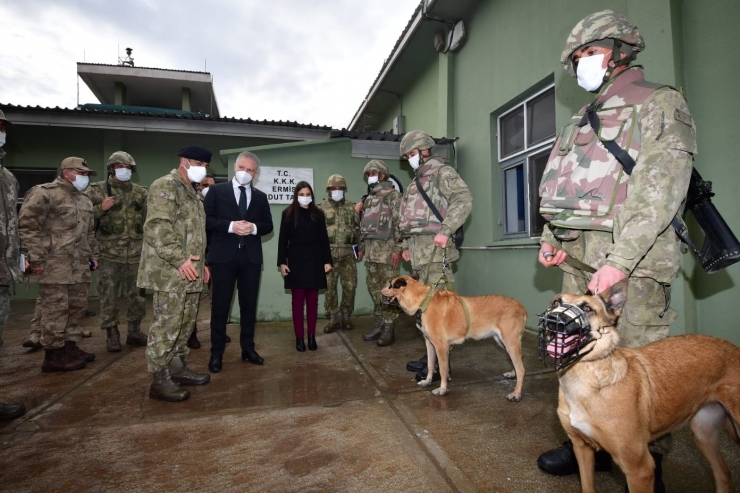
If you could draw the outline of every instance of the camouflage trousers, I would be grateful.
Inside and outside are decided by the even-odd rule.
[[[155,291],[153,297],[153,316],[149,331],[148,342],[145,354],[149,373],[154,373],[167,367],[174,358],[188,354],[187,341],[194,328],[201,292],[183,293],[159,291]]]
[[[30,323],[31,330],[28,338],[34,342],[40,343],[42,333],[41,324],[41,317],[42,313],[41,304],[41,299],[39,296],[36,300],[34,315]],[[82,335],[85,331],[78,325],[69,327],[65,330],[69,340],[77,341],[86,336]],[[84,318],[84,314],[87,308],[87,303],[82,310],[83,314],[80,318]],[[89,331],[86,337],[90,337]],[[89,291],[89,283],[88,285],[88,293]]]
[[[39,298],[36,305],[40,312],[38,322],[41,332],[40,342],[45,349],[49,349],[63,347],[66,340],[78,342],[83,338],[80,325],[87,307],[89,288],[89,283],[78,283],[76,284],[39,284]]]
[[[100,323],[101,329],[117,326],[119,321],[118,294],[122,291],[127,303],[126,321],[139,321],[145,316],[145,298],[140,295],[140,291],[136,284],[139,264],[126,264],[104,259],[99,261],[97,290],[100,296]]]
[[[442,278],[443,274],[443,264],[440,262],[434,262],[425,264],[413,266],[412,269],[414,274],[418,275],[421,283],[428,284],[434,284]],[[444,274],[447,278],[450,284],[454,283],[454,276],[452,271],[452,267],[449,263]],[[438,284],[436,290],[441,291],[447,290],[444,280]]]
[[[399,269],[395,268],[390,264],[371,262],[366,262],[366,284],[374,304],[374,314],[376,318],[381,318],[386,322],[392,322],[396,320],[400,313],[400,308],[396,306],[392,305],[383,304],[381,290],[388,285],[390,279],[399,275]]]
[[[8,320],[10,305],[10,293],[9,286],[0,286],[0,346],[4,343],[3,336],[4,330]]]
[[[354,308],[355,296],[357,284],[357,271],[356,262],[353,255],[350,255],[339,258],[333,258],[333,269],[327,273],[327,287],[325,293],[325,300],[324,305],[327,316],[330,316],[339,312],[352,314]],[[339,304],[338,291],[338,281],[341,281],[342,295],[341,305]]]
[[[649,275],[648,266],[641,265],[641,271],[629,277],[627,300],[617,326],[620,337],[620,346],[635,348],[667,337],[670,325],[677,318],[677,312],[669,306],[671,285],[661,283],[642,274]],[[562,242],[563,249],[575,258],[591,266],[599,266],[603,264],[607,250],[612,243],[612,233],[585,231],[575,240]],[[561,268],[565,271],[562,289],[563,293],[586,293],[588,283],[592,275],[581,272],[566,264],[562,264]]]

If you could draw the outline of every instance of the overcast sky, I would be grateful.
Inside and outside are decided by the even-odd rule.
[[[132,47],[136,66],[198,71],[206,70],[212,74],[221,116],[294,121],[342,128],[348,125],[420,0],[13,0],[0,0],[0,30],[3,35],[0,53],[0,103],[74,108],[77,103],[76,62],[116,64],[118,55],[125,56],[125,47]],[[99,102],[80,79],[79,103]]]

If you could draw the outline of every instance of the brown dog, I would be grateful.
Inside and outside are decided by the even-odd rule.
[[[525,371],[522,361],[521,348],[521,341],[527,318],[526,311],[522,304],[513,299],[502,296],[492,295],[473,297],[463,297],[451,291],[437,291],[431,286],[423,284],[409,276],[392,278],[388,287],[381,290],[384,296],[397,300],[403,310],[411,315],[420,310],[426,300],[428,304],[421,315],[421,330],[425,338],[428,359],[427,378],[419,382],[420,387],[428,387],[432,382],[436,358],[438,359],[441,384],[439,388],[433,391],[433,395],[444,396],[447,392],[447,382],[449,378],[449,350],[451,344],[460,344],[466,339],[481,339],[492,337],[506,350],[514,366],[514,371],[505,373],[505,378],[517,378],[515,390],[506,397],[510,401],[520,401]]]
[[[558,372],[560,385],[558,411],[561,423],[571,439],[579,466],[582,492],[594,492],[594,450],[604,449],[611,454],[626,476],[630,493],[653,493],[655,463],[648,450],[648,444],[689,422],[697,445],[712,467],[717,492],[730,492],[730,474],[720,452],[720,435],[723,427],[735,442],[740,443],[740,349],[727,341],[705,335],[685,335],[672,337],[635,349],[618,348],[619,337],[615,326],[626,299],[627,283],[623,280],[599,296],[564,294],[557,296],[540,324],[540,349],[561,368]],[[565,316],[563,321],[551,314],[580,313],[574,320]]]

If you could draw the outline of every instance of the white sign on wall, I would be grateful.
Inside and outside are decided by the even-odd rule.
[[[313,168],[296,168],[260,166],[258,176],[254,183],[254,187],[265,193],[270,204],[291,204],[293,197],[294,189],[297,183],[301,181],[307,181],[313,189]]]

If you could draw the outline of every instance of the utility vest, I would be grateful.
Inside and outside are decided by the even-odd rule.
[[[365,198],[363,209],[363,215],[360,225],[361,234],[364,239],[383,240],[389,240],[393,235],[393,230],[392,211],[389,204],[385,201],[386,197],[395,191],[393,184],[388,181],[384,181],[375,186],[376,190]]]
[[[356,226],[354,220],[354,203],[345,199],[339,204],[334,201],[334,206],[329,199],[325,199],[319,205],[320,209],[324,212],[325,216],[328,237],[330,245],[351,245],[357,243],[356,230]]]
[[[127,185],[115,185],[111,187],[111,193],[116,198],[115,205],[104,214],[99,220],[98,239],[103,241],[127,239],[143,240],[144,212],[147,198],[144,188],[134,184]],[[105,190],[105,181],[92,185]]]
[[[596,112],[601,124],[598,136],[583,116],[588,106],[584,107],[562,128],[556,141],[543,174],[539,192],[541,198],[540,213],[550,224],[557,237],[563,238],[577,234],[576,230],[596,230],[612,232],[615,214],[626,198],[629,177],[615,156],[608,152],[600,140],[613,141],[628,153],[637,162],[641,147],[641,135],[638,123],[641,108],[657,89],[666,86],[645,81],[643,71],[639,68],[632,68],[616,77],[596,101]]]
[[[437,218],[427,204],[423,196],[418,192],[416,180],[410,182],[405,191],[401,202],[400,221],[399,228],[402,234],[406,236],[413,234],[437,234],[441,229],[442,224]],[[448,201],[440,194],[439,181],[439,172],[445,165],[441,159],[435,156],[418,169],[417,175],[422,187],[443,218],[447,216]]]

